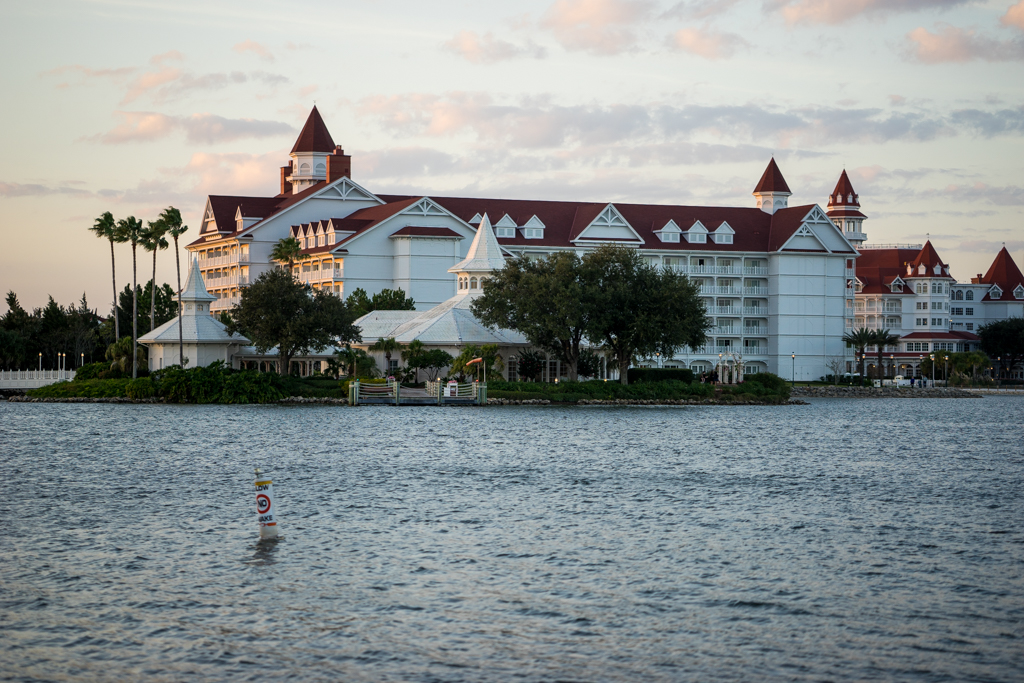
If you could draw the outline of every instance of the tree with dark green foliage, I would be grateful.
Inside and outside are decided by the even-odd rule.
[[[122,233],[117,228],[117,224],[112,214],[108,211],[103,213],[100,217],[95,220],[93,225],[90,229],[96,236],[108,240],[110,244],[111,254],[113,295],[112,306],[116,308],[117,303],[116,275],[114,246],[115,242],[124,242]],[[116,338],[120,338],[119,327],[115,316],[115,328],[114,333]]]
[[[889,329],[880,329],[873,332],[872,340],[877,349],[877,355],[878,361],[876,367],[879,379],[883,378],[884,374],[883,354],[885,346],[891,346],[899,343],[900,337],[891,333]]]
[[[857,350],[860,358],[860,377],[865,378],[865,348],[873,344],[875,337],[875,332],[863,327],[852,332],[848,332],[842,337],[842,341],[848,344]]]
[[[179,210],[173,207],[168,207],[158,216],[158,221],[163,227],[168,235],[173,239],[175,256],[177,284],[176,292],[181,292],[180,269],[180,256],[178,240],[188,230],[188,226],[184,225]],[[185,361],[183,354],[183,334],[181,306],[177,306],[179,338],[179,365],[184,367]]]
[[[401,351],[402,345],[393,338],[380,338],[369,347],[369,351],[383,352],[385,357],[385,362],[384,371],[388,374],[391,370],[391,356],[396,351]]]
[[[343,300],[324,290],[313,290],[295,280],[290,272],[277,268],[261,274],[252,284],[242,290],[239,305],[233,310],[228,332],[239,332],[251,340],[259,353],[264,353],[277,346],[281,373],[290,375],[290,360],[297,354],[360,340],[360,330],[353,323],[354,317]]]
[[[594,269],[585,267],[582,259],[573,252],[557,252],[542,260],[532,260],[524,256],[506,261],[505,266],[486,280],[482,294],[472,304],[473,314],[487,326],[520,331],[533,345],[549,352],[566,364],[570,381],[577,381],[581,345],[588,327],[597,312],[595,305],[598,293],[595,289]]]
[[[156,299],[155,282],[158,251],[168,248],[169,244],[165,237],[167,229],[159,219],[148,223],[147,227],[143,229],[141,236],[141,243],[145,250],[153,252],[153,274],[150,284],[151,289],[150,322],[150,330],[155,329],[155,303]]]
[[[579,358],[577,365],[578,376],[590,378],[595,378],[599,375],[602,365],[600,356],[591,349],[582,349]]]
[[[657,268],[651,264],[634,249],[605,245],[583,257],[584,281],[589,284],[585,290],[593,298],[589,304],[591,311],[585,335],[592,341],[601,343],[612,355],[618,364],[621,384],[628,384],[628,367],[637,357],[649,357],[657,353],[669,358],[682,346],[696,348],[705,344],[711,321],[700,298],[698,285],[673,270]]]
[[[426,373],[428,381],[435,381],[441,370],[450,366],[454,360],[453,356],[440,348],[423,351],[408,362],[408,366],[418,371],[422,370]]]
[[[139,287],[137,302],[144,311],[147,307],[153,309],[155,326],[159,327],[176,316],[178,307],[174,291],[168,283],[154,287],[151,280],[143,286]],[[119,301],[117,313],[124,328],[130,327],[133,296],[130,285],[126,285],[119,295]],[[150,328],[149,318],[145,317],[137,321],[138,336],[143,336],[156,328]],[[154,292],[156,296],[154,302],[151,298]]]
[[[545,355],[538,351],[532,349],[523,351],[518,354],[518,373],[520,377],[532,381],[538,381],[543,374],[545,365],[548,361]]]
[[[978,329],[981,350],[993,359],[998,359],[999,371],[999,378],[1013,371],[1014,367],[1024,359],[1024,318],[1017,317],[994,322],[984,325]]]
[[[132,215],[118,221],[116,225],[116,234],[119,241],[129,242],[132,248],[133,268],[133,274],[132,293],[133,297],[132,318],[132,334],[133,352],[132,357],[137,357],[137,343],[138,338],[137,323],[138,304],[137,299],[138,295],[137,274],[137,248],[143,237],[143,222]],[[137,367],[133,366],[132,372],[133,378],[137,378]]]
[[[292,275],[294,267],[295,261],[302,259],[302,246],[298,239],[294,237],[287,237],[279,240],[271,251],[270,258],[286,267],[289,275]]]
[[[415,302],[412,298],[406,297],[405,291],[400,288],[395,290],[385,289],[369,298],[364,288],[357,288],[346,298],[346,304],[357,318],[375,310],[415,310]]]
[[[481,379],[485,376],[493,377],[499,380],[505,368],[503,359],[499,352],[498,344],[492,344],[476,345],[470,344],[463,347],[460,354],[453,359],[450,364],[450,374],[456,376],[461,379],[468,375],[473,376],[479,372]],[[482,359],[482,364],[469,365],[470,361],[478,357]],[[485,369],[486,373],[480,372]]]

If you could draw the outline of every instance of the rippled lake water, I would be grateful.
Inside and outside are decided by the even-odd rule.
[[[1024,399],[991,397],[980,400],[819,400],[802,407],[583,407],[405,408],[125,406],[0,403],[0,461],[5,479],[0,504],[0,678],[20,680],[344,680],[348,681],[1019,680],[1024,676],[1024,444]],[[272,472],[283,540],[258,544],[252,472],[257,463]]]

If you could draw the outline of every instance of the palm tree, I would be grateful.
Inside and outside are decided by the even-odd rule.
[[[117,230],[122,242],[130,242],[132,247],[133,263],[133,349],[132,358],[137,359],[138,355],[137,336],[137,247],[141,240],[143,231],[143,223],[132,215],[117,222]],[[133,365],[133,379],[137,377],[137,361]]]
[[[885,372],[882,372],[883,364],[883,351],[885,346],[890,346],[899,342],[900,337],[892,334],[889,329],[880,329],[873,332],[873,342],[877,347],[879,379],[883,378]]]
[[[179,298],[178,328],[179,332],[179,365],[184,368],[182,318],[182,308],[180,300],[181,287],[180,276],[180,258],[178,242],[179,237],[188,231],[188,226],[182,224],[182,218],[179,210],[173,207],[169,207],[162,212],[158,218],[165,228],[167,233],[173,238],[176,261],[177,287]]]
[[[108,346],[106,353],[106,359],[111,362],[111,369],[117,369],[125,374],[132,357],[132,344],[130,338],[126,337]],[[140,361],[141,349],[135,349],[135,354],[136,364]]]
[[[403,348],[401,344],[393,338],[379,338],[370,348],[371,351],[380,351],[384,352],[385,358],[385,373],[390,373],[390,363],[392,352],[399,351]]]
[[[302,246],[296,237],[288,237],[278,241],[270,255],[271,259],[280,263],[286,263],[288,268],[289,273],[292,273],[295,261],[301,258]]]
[[[142,231],[141,238],[141,244],[148,251],[152,251],[153,255],[153,268],[151,284],[151,301],[150,330],[152,331],[155,327],[155,306],[156,270],[157,250],[168,248],[168,243],[164,236],[167,230],[159,218],[158,220],[149,222],[147,227]]]
[[[863,327],[843,336],[842,340],[857,349],[860,359],[860,375],[862,379],[866,376],[864,366],[865,362],[864,353],[866,347],[874,343],[874,332]]]
[[[119,328],[119,317],[117,313],[118,299],[116,283],[116,277],[114,243],[124,241],[117,230],[116,221],[109,211],[103,213],[100,217],[95,220],[94,225],[89,229],[98,237],[106,239],[110,242],[112,266],[112,282],[113,288],[115,339],[120,339]]]
[[[424,351],[424,345],[422,341],[418,339],[414,339],[406,346],[401,350],[401,356],[408,366],[418,358]],[[418,383],[418,366],[414,370],[414,383]]]

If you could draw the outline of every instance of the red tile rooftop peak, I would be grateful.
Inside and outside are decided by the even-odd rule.
[[[334,153],[336,146],[326,126],[315,105],[314,105],[290,153],[306,152]]]
[[[1024,276],[1004,245],[999,252],[985,275],[978,278],[980,284],[998,285],[1004,294],[1013,291],[1018,285],[1024,285]]]
[[[829,198],[828,208],[846,206],[859,208],[859,196],[854,189],[845,169],[844,169],[836,186]]]
[[[773,157],[772,157],[765,171],[753,192],[755,193],[773,192],[780,193],[780,192],[791,193],[791,191]]]
[[[914,270],[912,274],[918,274],[918,267],[923,264],[926,268],[925,275],[932,276],[936,275],[934,269],[936,265],[940,266],[940,270],[939,274],[948,276],[948,272],[943,269],[949,268],[941,259],[929,239],[921,249],[917,256],[910,264]]]

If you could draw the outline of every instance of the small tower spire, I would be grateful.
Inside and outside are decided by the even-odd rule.
[[[505,260],[486,212],[482,218],[476,234],[465,259],[448,270],[457,275],[457,290],[459,295],[478,295],[482,293],[484,279],[494,271],[500,270],[505,264]]]
[[[788,207],[788,198],[792,193],[773,157],[772,157],[763,175],[752,193],[757,201],[757,207],[766,213],[773,214],[778,210]]]
[[[844,169],[827,203],[827,214],[847,239],[856,247],[861,245],[867,240],[862,228],[863,222],[867,217],[860,210],[859,196],[854,189],[845,169]]]

